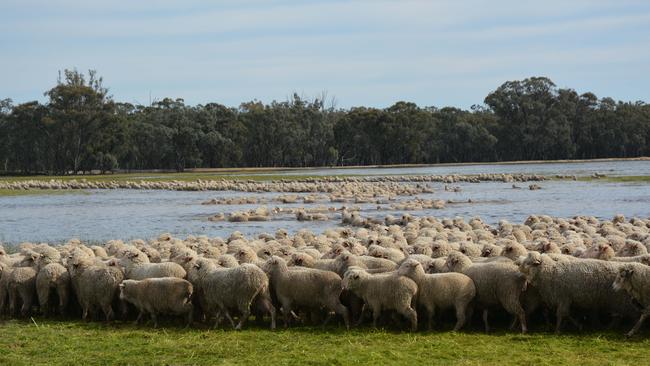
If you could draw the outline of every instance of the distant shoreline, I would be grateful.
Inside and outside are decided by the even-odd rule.
[[[601,162],[632,161],[646,161],[650,162],[650,157],[637,157],[633,158],[610,158],[588,159],[550,160],[507,161],[497,162],[476,162],[454,163],[422,164],[404,164],[382,165],[365,165],[343,166],[297,167],[255,167],[233,168],[199,168],[185,169],[185,172],[219,172],[223,173],[244,171],[248,172],[257,171],[263,172],[282,171],[316,170],[339,169],[388,169],[392,168],[433,167],[472,166],[479,165],[514,165],[537,164],[555,164],[578,163]],[[137,170],[129,173],[148,172],[171,173],[175,171],[161,170]],[[119,170],[115,173],[127,173],[127,171]]]

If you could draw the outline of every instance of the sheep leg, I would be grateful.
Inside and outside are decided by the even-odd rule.
[[[271,328],[272,330],[276,329],[276,310],[275,308],[270,301],[268,303],[269,307],[268,311],[269,311],[271,318]]]
[[[408,318],[411,324],[411,331],[416,333],[417,329],[417,313],[414,309],[409,306],[401,312],[406,318]]]
[[[562,323],[565,316],[569,315],[570,309],[570,304],[564,303],[559,305],[558,306],[556,312],[556,324],[555,333],[558,334],[561,332]]]
[[[103,306],[103,311],[105,315],[107,324],[108,323],[113,319],[114,315],[114,313],[110,304],[106,304],[108,305]]]
[[[88,318],[89,312],[89,306],[87,305],[83,305],[82,318],[83,321],[88,322],[89,320],[89,316]]]
[[[223,309],[226,317],[229,321],[230,322],[232,327],[234,328],[236,327],[234,321],[230,315],[227,309]]]
[[[453,331],[458,331],[465,325],[466,319],[466,305],[462,304],[463,305],[456,306],[456,315],[457,321],[454,327]]]
[[[293,315],[294,317],[298,317],[293,312],[291,309],[291,305],[290,301],[286,300],[282,302],[282,309],[284,320],[284,327],[287,328],[289,323],[289,315]]]
[[[372,310],[373,320],[373,327],[376,328],[377,328],[377,323],[379,318],[381,314],[381,308],[379,307],[374,307],[370,310]]]
[[[488,333],[489,333],[490,329],[488,321],[488,309],[483,309],[482,315],[483,323],[484,321],[485,332]]]
[[[239,322],[235,328],[237,330],[241,330],[243,326],[243,325],[249,316],[250,314],[250,309],[248,308],[244,309],[243,309],[241,317]]]
[[[213,329],[217,329],[221,322],[222,318],[221,312],[222,311],[218,310],[215,317],[215,323]]]
[[[350,323],[349,312],[347,308],[339,301],[335,301],[337,302],[331,306],[330,309],[336,313],[342,316],[343,316],[345,325],[348,330],[350,329]],[[327,319],[324,325],[326,324],[329,319]],[[328,318],[332,315],[330,314],[328,317]]]
[[[41,312],[44,316],[47,316],[51,314],[49,303],[49,287],[40,286],[42,287],[37,287],[37,297],[38,299]]]
[[[154,328],[158,328],[158,318],[156,312],[151,312],[151,318],[154,323]]]
[[[367,309],[367,307],[365,303],[364,303],[361,308],[359,315],[359,317],[355,325],[356,327],[360,326],[363,321],[364,315]]]
[[[15,313],[17,305],[17,297],[18,297],[16,288],[11,287],[10,286],[8,290],[9,304],[9,315],[11,316],[15,316]]]
[[[66,310],[68,306],[69,293],[68,288],[66,285],[59,285],[57,288],[57,294],[59,298],[59,309],[60,315],[65,315]]]
[[[141,321],[142,318],[144,314],[144,311],[140,310],[139,313],[139,314],[134,323],[136,325],[138,325]]]
[[[637,332],[644,322],[648,316],[650,311],[646,310],[641,314],[641,316],[640,317],[632,329],[627,333],[626,332],[626,337],[631,337]]]
[[[569,314],[568,313],[567,317],[576,328],[580,331],[582,331],[583,327],[584,326],[580,323],[573,317]]]
[[[435,312],[435,308],[434,306],[430,306],[432,307],[426,309],[427,311],[427,330],[430,331],[433,329]]]
[[[23,289],[19,291],[19,293],[22,300],[21,315],[21,316],[25,317],[26,316],[30,313],[33,301],[33,296],[34,294],[32,290],[28,289]]]
[[[192,304],[191,303],[187,303],[189,304],[186,304],[187,318],[187,324],[185,328],[186,328],[190,327],[193,323],[193,319],[194,309]]]

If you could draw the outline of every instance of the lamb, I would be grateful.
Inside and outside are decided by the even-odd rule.
[[[433,322],[433,316],[437,310],[445,310],[451,308],[455,309],[457,321],[454,327],[454,331],[460,330],[466,322],[466,316],[468,308],[476,293],[474,282],[468,276],[458,273],[426,274],[421,263],[412,259],[408,259],[401,264],[398,270],[398,274],[410,278],[417,284],[418,290],[417,303],[426,308],[428,317],[428,328],[431,329]]]
[[[283,259],[277,256],[272,256],[266,263],[265,267],[267,271],[276,296],[282,307],[285,328],[287,327],[290,313],[293,305],[317,308],[324,307],[343,316],[346,327],[349,329],[349,316],[347,308],[342,305],[339,298],[342,292],[341,277],[333,272],[307,268],[300,270],[290,271]],[[330,319],[329,314],[325,323]]]
[[[123,272],[116,266],[97,265],[92,258],[85,256],[77,256],[70,259],[68,269],[71,281],[79,302],[82,308],[82,319],[87,321],[90,311],[95,307],[100,307],[104,313],[106,321],[110,321],[114,315],[112,307],[112,303],[116,296],[119,285],[124,278]]]
[[[207,264],[206,261],[197,261],[189,272],[189,277],[201,291],[204,298],[202,304],[206,313],[212,314],[216,313],[215,329],[220,323],[222,313],[229,320],[234,329],[240,330],[250,314],[250,307],[256,297],[261,295],[270,305],[271,301],[268,291],[269,281],[265,273],[256,265],[245,263],[233,268],[220,268],[216,266]],[[239,324],[235,324],[229,312],[233,308],[237,309],[240,315]],[[271,305],[270,309],[271,319],[271,329],[275,329],[275,308]]]
[[[650,268],[645,265],[634,263],[628,263],[620,267],[612,286],[615,291],[624,291],[633,298],[635,302],[641,305],[641,314],[638,320],[634,326],[626,335],[626,337],[632,337],[639,329],[650,314]]]
[[[183,279],[171,277],[166,277],[162,278],[149,278],[142,280],[134,280],[128,279],[123,281],[119,285],[120,292],[119,296],[121,300],[131,303],[140,311],[136,322],[137,324],[145,313],[149,313],[154,323],[154,328],[158,328],[158,314],[186,314],[187,318],[187,326],[191,325],[192,321],[193,307],[190,299],[193,292],[193,287],[191,283]]]
[[[348,290],[365,301],[359,321],[363,320],[363,314],[369,307],[372,312],[373,320],[373,327],[377,327],[377,323],[382,309],[390,310],[394,310],[406,317],[409,321],[411,325],[411,331],[417,331],[417,313],[412,307],[413,300],[419,290],[415,282],[409,278],[392,273],[377,274],[373,275],[360,268],[351,267],[346,273],[343,280],[343,289]]]
[[[176,262],[149,263],[148,257],[141,252],[139,253],[135,253],[129,252],[119,263],[124,268],[124,272],[127,279],[140,280],[148,278],[173,277],[184,279],[186,276],[186,272],[184,268]]]
[[[583,309],[598,310],[604,310],[612,314],[634,314],[635,310],[631,302],[624,294],[615,292],[612,286],[621,264],[591,259],[586,259],[575,261],[555,261],[547,255],[532,252],[521,262],[520,269],[526,276],[529,282],[537,288],[545,304],[556,311],[557,319],[555,331],[559,334],[565,316],[580,329],[578,322],[570,316],[571,307],[575,306]]]
[[[516,266],[510,263],[499,262],[479,263],[472,263],[470,259],[461,253],[451,253],[447,258],[446,264],[450,272],[459,272],[468,276],[473,280],[476,287],[476,301],[483,309],[483,319],[486,332],[489,332],[488,315],[488,308],[496,306],[501,306],[509,313],[517,317],[521,325],[521,329],[522,333],[526,333],[527,329],[525,312],[520,301],[521,296],[526,287],[526,279],[518,270]]]

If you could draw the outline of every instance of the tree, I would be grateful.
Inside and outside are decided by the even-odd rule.
[[[108,94],[108,90],[102,86],[103,80],[91,69],[88,74],[88,82],[84,75],[76,70],[67,70],[60,76],[56,86],[44,94],[49,97],[48,109],[49,115],[46,122],[53,131],[53,135],[58,147],[54,153],[56,162],[55,168],[59,173],[78,172],[84,167],[89,168],[88,162],[92,161],[94,153],[105,150],[110,138],[110,132],[116,121],[116,105]]]

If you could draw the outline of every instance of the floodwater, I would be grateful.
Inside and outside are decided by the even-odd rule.
[[[340,225],[340,214],[330,213],[331,220],[322,222],[298,222],[293,215],[288,214],[273,216],[272,221],[237,223],[207,221],[209,216],[219,212],[227,213],[254,209],[260,205],[201,205],[201,202],[217,197],[253,195],[269,199],[282,193],[255,193],[210,191],[194,192],[151,190],[86,190],[57,195],[35,195],[0,197],[0,242],[15,244],[25,241],[59,243],[74,238],[92,242],[103,242],[110,239],[152,238],[166,232],[183,238],[188,235],[229,236],[235,229],[249,236],[284,228],[292,232],[305,228],[317,232]],[[543,214],[561,217],[588,215],[610,219],[619,212],[629,217],[650,217],[650,184],[641,182],[617,183],[602,181],[583,182],[577,181],[545,181],[536,183],[543,189],[532,191],[527,188],[529,183],[516,183],[522,189],[514,189],[511,183],[459,183],[461,192],[446,192],[442,183],[430,183],[435,193],[418,195],[418,198],[452,200],[443,210],[393,211],[387,205],[367,204],[346,204],[361,207],[363,217],[383,218],[388,214],[396,216],[406,212],[415,216],[430,215],[440,218],[462,216],[468,219],[477,215],[492,225],[503,219],[519,223],[532,214]],[[338,170],[310,170],[307,174],[359,174],[363,175],[420,174],[522,173],[552,175],[556,174],[586,176],[596,172],[613,176],[650,175],[650,162],[643,161],[507,165],[473,165],[457,167],[432,167]],[[315,204],[284,204],[269,202],[267,207],[309,207],[322,205],[339,208],[343,203],[319,202]],[[398,201],[411,200],[415,197],[398,197]],[[285,174],[302,174],[293,170]]]

